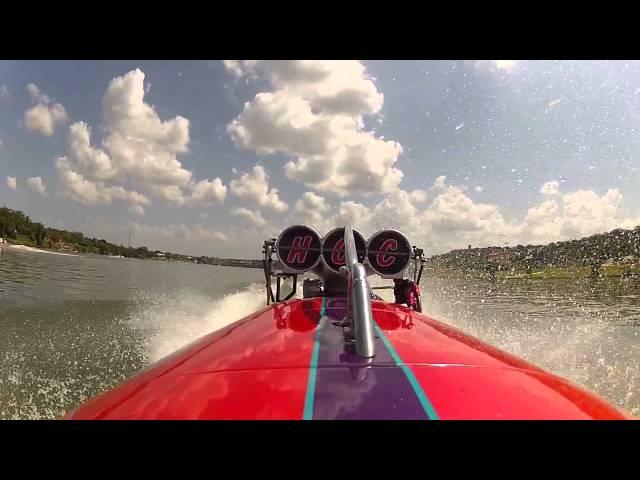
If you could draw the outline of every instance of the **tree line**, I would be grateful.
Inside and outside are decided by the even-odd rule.
[[[40,247],[51,248],[63,250],[73,250],[79,252],[106,255],[121,255],[126,257],[145,258],[156,256],[156,252],[148,250],[146,246],[136,248],[113,244],[103,239],[87,237],[82,233],[47,227],[41,223],[32,221],[29,216],[20,211],[10,209],[5,206],[0,209],[0,237],[16,240],[21,243],[30,244]]]
[[[0,237],[11,239],[29,245],[60,250],[71,250],[76,252],[118,256],[143,259],[162,259],[206,264],[251,267],[261,267],[261,262],[257,260],[227,259],[203,256],[196,257],[157,250],[150,250],[145,246],[135,248],[130,246],[117,245],[102,239],[87,237],[82,233],[47,227],[41,223],[32,221],[29,217],[20,211],[10,209],[5,206],[0,209]]]

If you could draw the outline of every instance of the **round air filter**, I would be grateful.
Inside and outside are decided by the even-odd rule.
[[[367,245],[367,257],[370,268],[376,273],[384,278],[395,278],[400,277],[410,262],[411,252],[411,245],[408,239],[400,232],[396,230],[383,230],[376,233],[369,238]]]
[[[286,273],[303,273],[313,269],[319,263],[321,254],[321,238],[318,232],[314,229],[308,226],[300,225],[295,225],[286,228],[281,232],[276,242],[275,251],[278,259]]]
[[[345,266],[346,262],[344,236],[344,227],[339,227],[330,231],[324,238],[322,244],[322,258],[326,266],[331,270],[338,273],[341,266]],[[358,262],[363,262],[366,254],[366,243],[365,239],[361,233],[354,229],[353,230]]]

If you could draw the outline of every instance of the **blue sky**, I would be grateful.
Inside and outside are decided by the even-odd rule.
[[[365,61],[302,62],[208,61],[0,61],[0,202],[53,226],[73,229],[125,244],[131,228],[135,244],[195,254],[255,256],[263,238],[290,222],[308,222],[323,232],[348,219],[365,233],[387,226],[403,229],[431,253],[472,245],[545,243],[640,224],[639,172],[640,62],[608,61]],[[90,144],[82,143],[90,130]]]

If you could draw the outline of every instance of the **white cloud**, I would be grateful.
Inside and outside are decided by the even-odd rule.
[[[40,90],[35,84],[29,83],[26,87],[27,92],[30,94],[31,98],[34,103],[42,103],[46,104],[50,103],[49,97],[42,92]]]
[[[41,177],[37,176],[38,177],[32,177],[27,180],[27,183],[31,190],[41,195],[45,195],[46,187]]]
[[[91,129],[85,122],[76,122],[70,126],[68,137],[68,148],[71,159],[86,176],[94,180],[105,180],[113,177],[118,173],[116,168],[108,155],[103,150],[91,147]]]
[[[496,66],[499,70],[503,70],[510,71],[516,66],[517,62],[518,61],[512,60],[494,60]]]
[[[528,210],[523,223],[523,239],[529,243],[544,243],[579,238],[597,233],[601,233],[618,228],[633,228],[640,225],[640,218],[629,217],[621,204],[622,196],[618,189],[609,189],[604,195],[600,195],[590,190],[581,190],[557,196],[553,199],[544,201],[539,205]]]
[[[524,219],[525,229],[527,239],[524,243],[544,243],[546,238],[561,238],[561,223],[558,218],[558,213],[561,209],[555,200],[546,200],[539,205],[529,209]]]
[[[305,192],[300,200],[297,201],[294,208],[294,211],[299,213],[304,212],[309,212],[323,214],[327,212],[329,208],[329,206],[326,202],[325,198],[316,194],[312,192]]]
[[[216,178],[212,181],[203,180],[193,185],[193,191],[190,197],[186,199],[185,203],[190,206],[208,207],[214,205],[212,204],[223,202],[226,196],[227,188],[222,182],[220,178]]]
[[[127,191],[121,186],[108,186],[102,181],[93,181],[89,180],[79,173],[73,170],[69,159],[65,157],[59,157],[56,161],[56,169],[65,195],[79,202],[87,204],[111,204],[113,199],[115,198],[124,200],[134,205],[148,205],[152,202],[145,196],[135,191]]]
[[[443,187],[443,192],[436,196],[433,202],[425,213],[425,219],[429,222],[431,229],[441,232],[469,232],[490,230],[495,227],[504,227],[504,220],[496,205],[476,203],[466,195],[461,187],[447,185]]]
[[[420,201],[422,196],[398,189],[372,205],[351,201],[343,201],[333,206],[322,197],[312,192],[306,192],[295,204],[290,216],[281,218],[269,226],[276,231],[288,224],[303,223],[314,226],[322,235],[335,227],[350,223],[367,237],[381,228],[395,228],[405,233],[413,244],[423,246],[429,254],[441,253],[468,245],[479,246],[530,244],[546,244],[550,242],[568,240],[620,228],[633,228],[640,225],[640,219],[628,214],[622,204],[622,194],[616,189],[610,189],[602,195],[589,190],[581,190],[545,198],[539,204],[532,207],[522,216],[509,218],[500,206],[477,201],[468,194],[465,186],[449,185],[444,176],[437,178],[431,191],[429,201]],[[254,212],[246,211],[241,214],[249,223],[266,228],[253,230],[254,235],[273,235],[260,220],[252,220]],[[246,235],[241,232],[234,238],[238,246],[246,244]]]
[[[415,204],[418,204],[426,202],[427,198],[427,194],[425,191],[419,190],[414,190],[409,194],[411,202]]]
[[[132,213],[137,214],[135,215],[143,216],[145,212],[143,207],[139,205],[131,205],[128,210]]]
[[[556,193],[552,199],[547,198],[537,205],[529,209],[523,217],[508,219],[498,205],[476,202],[466,193],[464,187],[449,185],[444,177],[439,177],[435,183],[438,187],[430,203],[425,207],[421,207],[410,194],[401,190],[394,192],[372,207],[354,202],[341,202],[336,214],[325,213],[325,221],[322,226],[342,225],[348,220],[366,236],[381,228],[396,228],[406,233],[412,242],[420,243],[432,253],[441,253],[456,248],[462,248],[469,244],[480,246],[511,244],[541,244],[578,238],[619,228],[633,228],[640,224],[640,218],[628,215],[621,204],[622,196],[618,189],[609,189],[603,196],[589,190],[579,190],[565,194]]]
[[[67,115],[64,107],[60,104],[56,104],[50,107],[43,104],[39,104],[25,111],[25,124],[28,129],[42,134],[46,136],[50,136],[54,133],[56,126],[63,124],[67,119]]]
[[[289,223],[299,223],[311,225],[317,229],[322,233],[329,230],[333,227],[327,220],[331,209],[325,198],[312,192],[305,192],[301,199],[297,200],[294,206],[293,213],[289,220]]]
[[[622,198],[618,189],[609,189],[605,195],[599,197],[594,191],[579,190],[562,196],[563,214],[560,218],[561,224],[561,234],[566,237],[583,236],[592,233],[601,232],[615,228],[618,205]]]
[[[5,84],[1,84],[3,85],[0,85],[0,100],[6,101],[7,100],[10,98],[10,94],[8,88]]]
[[[211,228],[205,227],[199,224],[192,226],[181,224],[171,224],[163,227],[141,224],[133,222],[128,225],[136,234],[140,234],[147,238],[158,237],[183,240],[206,240],[227,241],[228,237],[223,233]]]
[[[230,188],[232,193],[236,196],[258,206],[271,209],[280,213],[286,211],[288,208],[287,204],[281,200],[278,195],[278,190],[273,187],[270,191],[268,183],[269,176],[262,166],[256,164],[250,172],[241,173],[239,178],[230,182]]]
[[[437,177],[434,182],[433,187],[435,189],[441,189],[445,188],[446,178],[445,174],[441,176]]]
[[[35,104],[33,107],[25,111],[24,116],[25,125],[29,130],[40,133],[46,136],[52,136],[57,126],[64,124],[68,118],[67,114],[63,106],[59,103],[51,104],[49,97],[39,90],[35,84],[29,83],[26,88]]]
[[[14,191],[18,190],[17,189],[17,184],[16,177],[8,176],[7,175],[6,181],[8,188]]]
[[[378,113],[382,106],[384,98],[366,72],[364,66],[358,61],[225,61],[226,68],[237,76],[258,77],[266,78],[271,83],[272,90],[258,93],[252,101],[246,103],[240,115],[228,125],[227,130],[237,145],[264,154],[282,153],[292,158],[285,166],[285,173],[288,178],[319,190],[344,195],[351,193],[369,194],[393,191],[402,180],[402,172],[393,166],[402,150],[399,143],[376,137],[373,133],[364,130],[363,116]]]
[[[69,127],[67,155],[57,160],[56,168],[65,194],[78,201],[91,204],[98,203],[111,203],[113,198],[122,199],[130,203],[138,213],[143,205],[151,204],[150,196],[173,204],[197,207],[209,206],[224,200],[227,188],[219,178],[195,182],[190,171],[183,167],[177,156],[188,152],[190,122],[187,118],[179,116],[163,121],[153,107],[145,102],[145,74],[137,69],[111,81],[103,97],[103,125],[105,133],[100,147],[91,146],[91,128],[83,122],[77,122]],[[36,99],[40,94],[36,87],[30,90]]]
[[[476,185],[475,190],[478,193],[482,193],[484,189],[484,187],[482,186],[477,186]]]
[[[559,182],[554,180],[555,181],[549,181],[543,184],[543,185],[539,191],[545,195],[552,196],[559,194]]]
[[[364,234],[371,233],[373,229],[370,225],[372,216],[370,208],[361,203],[353,201],[341,201],[338,207],[338,212],[330,219],[331,227],[342,226],[348,224],[364,233]]]
[[[405,231],[414,229],[412,225],[416,222],[415,216],[417,209],[411,202],[409,193],[399,190],[390,194],[372,207],[352,200],[342,201],[335,207],[326,204],[323,199],[318,202],[318,206],[314,209],[314,203],[304,198],[298,202],[294,219],[313,226],[322,234],[336,227],[350,224],[367,236],[382,228],[400,228]]]
[[[518,66],[518,61],[514,60],[473,60],[475,61],[465,62],[472,64],[476,69],[481,70],[492,72],[497,72],[501,71],[506,73],[513,71]]]
[[[224,60],[223,62],[227,70],[231,72],[237,77],[239,78],[246,74],[250,73],[255,67],[258,61],[246,60]]]
[[[175,155],[188,152],[189,134],[189,122],[185,117],[177,116],[170,120],[162,121],[153,107],[144,102],[144,73],[138,69],[118,78],[111,81],[103,99],[103,116],[108,133],[103,143],[119,173],[129,176],[139,183],[156,187],[156,193],[162,197],[163,187],[169,187],[166,197],[171,200],[175,200],[172,187],[184,188],[191,179],[192,173],[183,168]]]
[[[242,219],[250,224],[250,225],[258,227],[264,227],[267,223],[265,219],[261,215],[260,211],[253,211],[243,207],[237,208],[232,211],[232,215]]]
[[[410,233],[418,240],[434,246],[440,252],[470,244],[478,246],[501,245],[507,242],[511,244],[541,244],[578,238],[619,228],[632,228],[640,224],[640,219],[628,216],[621,205],[622,196],[618,189],[610,189],[602,196],[590,190],[580,190],[560,195],[557,182],[547,182],[541,191],[546,196],[553,196],[530,208],[522,219],[508,220],[497,205],[477,203],[464,192],[463,188],[444,184],[443,188],[426,210],[416,213],[417,222],[400,221],[397,227],[402,230],[403,224],[407,225]]]

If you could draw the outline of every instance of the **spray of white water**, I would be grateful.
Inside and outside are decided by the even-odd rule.
[[[40,253],[53,255],[66,256],[76,256],[78,255],[68,254],[69,253],[56,252],[49,250],[40,249],[23,245],[11,245],[9,248],[14,251],[34,253]]]
[[[181,291],[169,294],[155,295],[144,294],[139,300],[137,311],[132,312],[130,319],[131,326],[142,333],[145,340],[148,360],[154,362],[207,334],[220,329],[250,314],[263,306],[265,301],[264,285],[252,284],[245,288],[217,299],[212,299],[205,295],[191,291]]]

